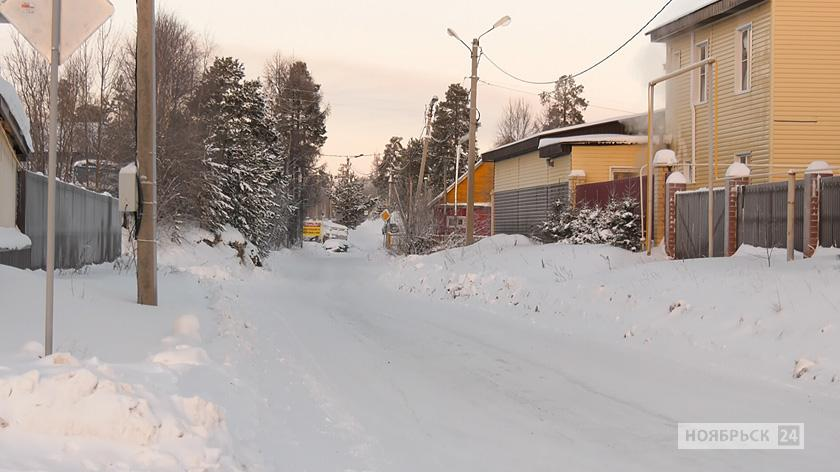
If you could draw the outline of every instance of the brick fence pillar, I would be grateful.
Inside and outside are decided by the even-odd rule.
[[[725,232],[724,255],[727,257],[733,256],[738,250],[738,223],[739,211],[738,204],[740,191],[743,186],[750,184],[750,178],[751,172],[748,166],[742,163],[733,163],[728,168],[726,174],[726,182],[725,192],[726,198],[725,223]]]
[[[684,175],[680,172],[675,172],[670,174],[666,182],[667,207],[666,210],[666,254],[672,258],[676,256],[676,228],[677,224],[676,215],[676,196],[678,192],[685,191],[687,186],[687,181]]]
[[[804,209],[803,234],[804,257],[809,258],[813,256],[819,246],[820,224],[821,186],[821,179],[834,176],[829,164],[823,161],[814,161],[809,166],[806,172],[804,181],[805,187]]]

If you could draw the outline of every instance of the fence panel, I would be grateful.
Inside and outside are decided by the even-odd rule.
[[[602,208],[607,206],[612,199],[619,198],[630,197],[640,203],[642,194],[647,191],[647,178],[640,179],[634,178],[578,185],[575,190],[575,197],[576,205],[581,206],[590,206]]]
[[[823,247],[840,247],[840,177],[827,178],[822,180],[820,216],[820,245]]]
[[[677,193],[676,230],[676,258],[681,259],[703,258],[708,256],[708,191]],[[725,229],[726,197],[724,189],[716,189],[714,193],[714,257],[722,257],[725,253]]]
[[[56,189],[56,268],[63,269],[79,268],[85,265],[112,261],[119,257],[121,250],[121,223],[118,201],[110,196],[99,194],[62,182],[57,182]],[[21,193],[25,198],[24,224],[22,230],[33,241],[28,258],[20,257],[6,262],[10,265],[26,269],[45,269],[46,262],[47,178],[40,174],[25,172],[22,182]]]
[[[744,186],[740,196],[738,224],[739,243],[766,248],[785,248],[787,244],[787,200],[788,184],[784,182]],[[794,235],[794,246],[797,251],[803,251],[803,213],[804,183],[800,181],[796,185]]]
[[[519,234],[530,235],[538,226],[546,221],[556,201],[562,201],[567,205],[568,195],[568,185],[564,183],[559,185],[544,186],[500,192],[494,194],[495,216],[495,233],[500,234]]]

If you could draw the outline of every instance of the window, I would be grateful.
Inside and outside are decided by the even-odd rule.
[[[610,167],[611,180],[623,180],[631,178],[635,178],[639,176],[638,170],[634,168],[626,167]]]
[[[466,216],[447,216],[447,228],[466,228]]]
[[[708,67],[703,67],[699,69],[698,92],[697,99],[698,97],[698,103],[706,103],[708,96]],[[709,44],[707,40],[695,46],[697,47],[697,52],[698,62],[708,59],[709,55]]]
[[[742,93],[750,91],[751,85],[752,47],[752,25],[745,25],[737,30],[736,38],[737,44],[736,51],[736,92]]]
[[[740,152],[742,153],[737,153],[735,157],[735,162],[737,163],[741,163],[747,165],[749,165],[751,156],[752,156],[752,152]]]

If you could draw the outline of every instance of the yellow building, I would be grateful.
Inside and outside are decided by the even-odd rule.
[[[466,225],[466,208],[468,188],[466,170],[464,168],[464,173],[460,176],[457,183],[450,184],[445,191],[441,192],[431,203],[435,208],[438,234],[448,234],[463,230]],[[474,196],[475,234],[479,236],[490,236],[492,195],[494,182],[494,163],[479,161],[475,164],[474,173],[475,179]]]
[[[555,202],[569,199],[573,186],[577,185],[638,176],[646,158],[647,138],[641,135],[646,131],[646,115],[629,116],[546,131],[484,153],[482,160],[495,163],[495,172],[493,196],[493,233],[530,234],[535,227],[545,221]]]
[[[835,0],[721,0],[714,2],[698,2],[700,8],[649,31],[651,41],[666,44],[666,70],[671,72],[710,57],[718,61],[717,81],[702,70],[667,82],[666,132],[688,178],[690,188],[705,186],[708,178],[710,109],[709,83],[718,99],[716,179],[719,183],[729,165],[734,162],[745,162],[752,170],[753,182],[764,182],[784,179],[789,169],[804,170],[812,161],[821,160],[840,166],[840,79],[840,3]]]

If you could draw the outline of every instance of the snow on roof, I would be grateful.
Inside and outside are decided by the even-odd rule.
[[[584,170],[576,169],[571,171],[568,177],[571,178],[584,178],[586,177],[586,173]]]
[[[553,134],[560,132],[572,131],[578,129],[619,121],[631,120],[646,115],[647,114],[636,114],[621,116],[593,122],[588,122],[576,125],[575,125],[547,130],[528,136],[517,141],[506,144],[489,150],[484,153],[485,154],[509,147],[527,141],[536,137],[540,137]]]
[[[564,143],[573,144],[643,144],[647,143],[647,137],[645,136],[618,134],[594,134],[592,135],[575,136],[556,138],[545,138],[540,140],[539,150],[552,145]]]
[[[649,28],[648,33],[672,22],[697,11],[720,0],[674,0],[663,12],[659,19]]]
[[[25,249],[31,247],[32,243],[31,239],[26,235],[21,232],[15,227],[0,227],[0,251],[13,251]]]
[[[0,94],[8,106],[23,136],[30,151],[34,150],[31,135],[30,122],[19,96],[14,86],[9,82],[0,77]]]

